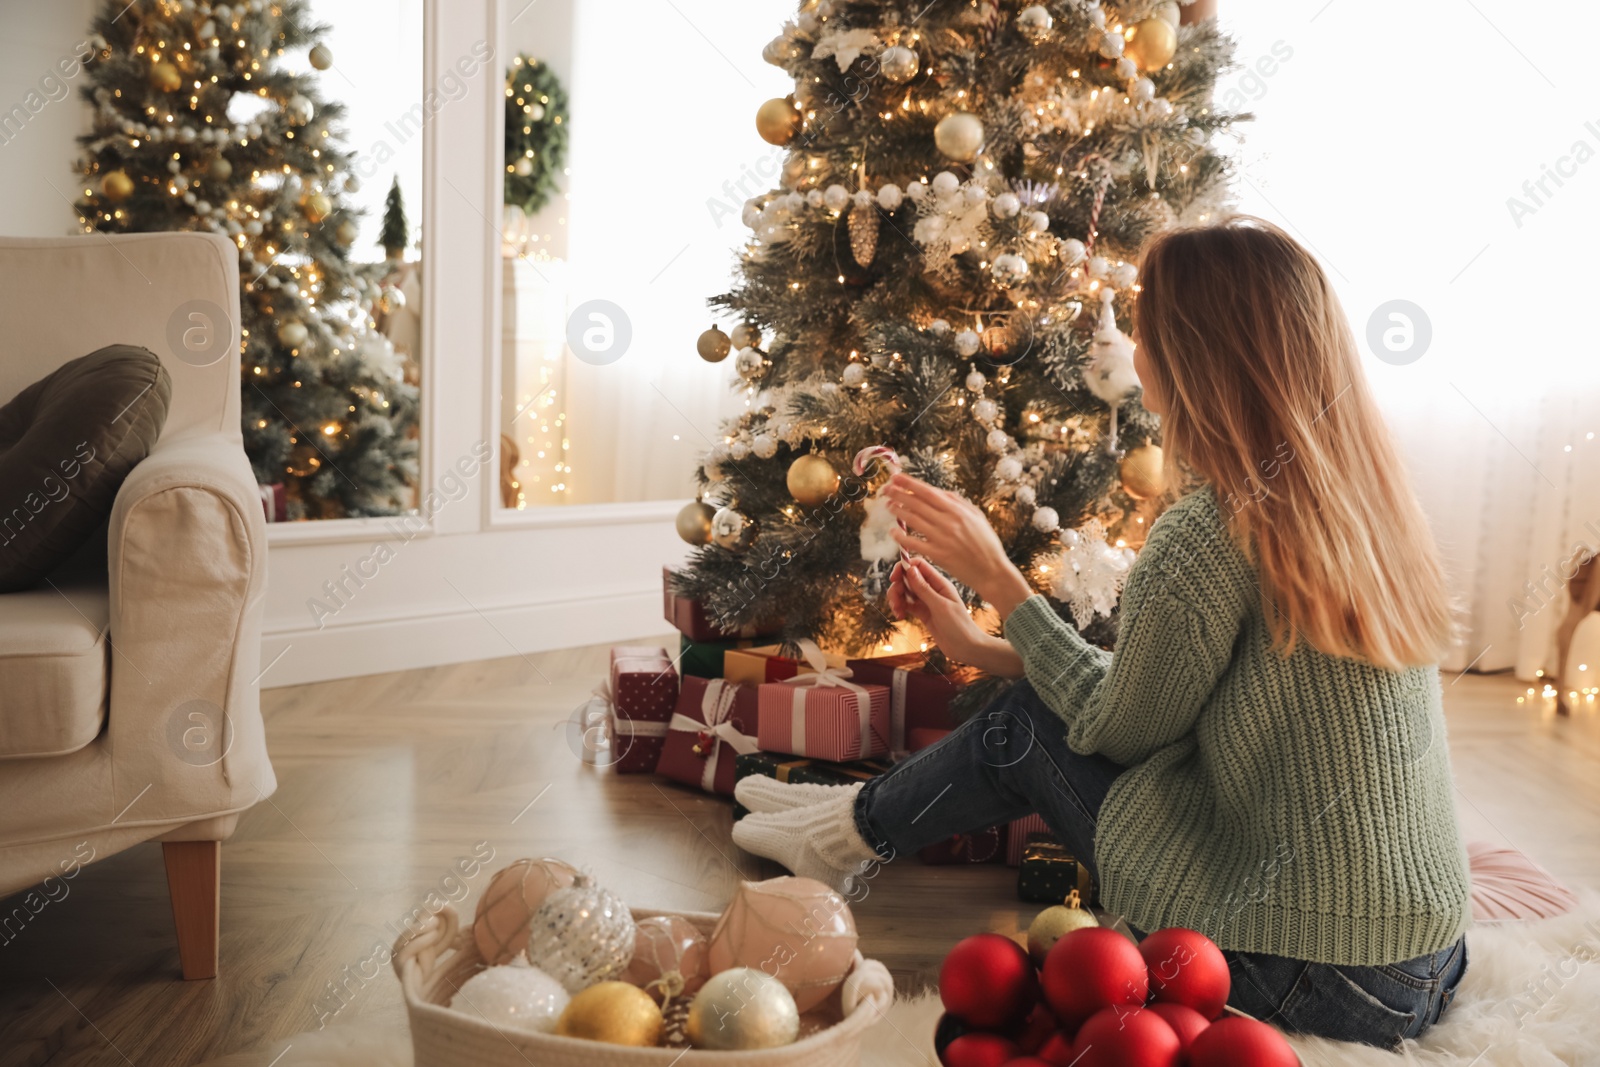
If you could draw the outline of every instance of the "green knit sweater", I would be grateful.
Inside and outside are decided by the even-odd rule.
[[[1204,488],[1180,500],[1156,522],[1124,589],[1115,655],[1089,645],[1036,594],[1008,616],[1004,632],[1024,661],[1027,677],[1046,704],[1065,720],[1071,749],[1105,756],[1129,769],[1113,785],[1100,813],[1096,845],[1101,900],[1139,929],[1187,926],[1210,935],[1221,947],[1340,965],[1373,965],[1403,961],[1450,945],[1468,925],[1468,870],[1454,807],[1438,675],[1434,667],[1389,671],[1358,660],[1327,655],[1300,641],[1291,655],[1274,650],[1253,567],[1230,535],[1214,493]]]

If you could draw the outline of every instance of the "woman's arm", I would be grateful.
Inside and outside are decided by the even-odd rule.
[[[974,666],[999,677],[1018,678],[1024,674],[1023,660],[1008,641],[985,632],[976,625],[953,585],[926,560],[917,559],[907,563],[898,563],[891,575],[889,598],[891,610],[900,618],[913,617],[921,622],[947,656],[956,661]]]

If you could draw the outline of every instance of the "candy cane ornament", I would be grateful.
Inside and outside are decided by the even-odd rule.
[[[874,511],[880,511],[885,518],[889,516],[884,492],[887,485],[886,481],[869,502],[867,519],[863,527],[863,557],[871,562],[882,562],[887,560],[875,546],[878,541]],[[879,445],[865,448],[858,452],[852,461],[852,471],[858,477],[865,477],[875,462],[881,463],[889,470],[891,477],[901,471],[900,459],[895,451],[887,446]],[[913,556],[902,546],[897,546],[899,558],[909,564]],[[910,531],[902,520],[894,519],[900,529]]]

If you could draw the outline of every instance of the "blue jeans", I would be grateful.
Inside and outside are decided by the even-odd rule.
[[[1066,745],[1064,725],[1024,680],[949,736],[866,783],[856,800],[856,822],[864,840],[884,857],[909,853],[961,833],[973,832],[1038,812],[1065,846],[1099,878],[1094,849],[1097,816],[1113,782],[1125,769],[1101,756],[1077,754]],[[1252,952],[1226,951],[1232,977],[1231,1006],[1284,1030],[1395,1049],[1403,1039],[1417,1037],[1436,1022],[1453,997],[1466,966],[1465,939],[1437,953],[1381,966],[1335,966]]]

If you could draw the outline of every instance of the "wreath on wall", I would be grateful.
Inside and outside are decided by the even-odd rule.
[[[517,56],[506,77],[504,203],[531,215],[546,205],[557,188],[557,179],[565,165],[567,149],[568,98],[561,83],[547,65],[537,58],[523,54]]]

